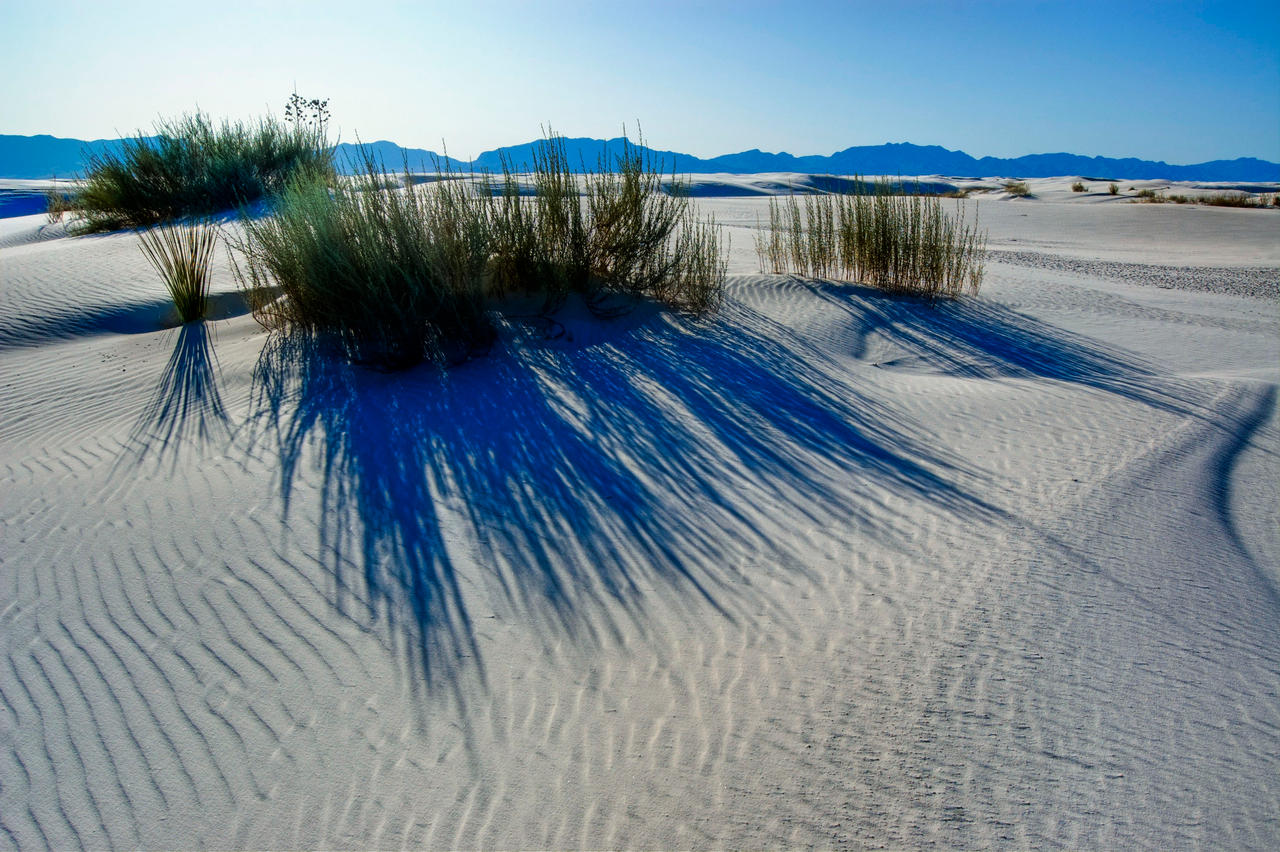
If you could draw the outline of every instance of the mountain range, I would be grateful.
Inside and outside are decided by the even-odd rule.
[[[932,175],[1027,178],[1078,175],[1098,179],[1143,179],[1195,181],[1280,181],[1280,164],[1254,158],[1241,158],[1182,165],[1132,158],[1093,157],[1066,153],[1035,154],[1014,158],[978,157],[934,145],[922,146],[909,143],[889,143],[884,145],[851,147],[827,156],[769,153],[755,149],[705,159],[678,152],[641,149],[666,171],[680,174],[794,172],[819,174],[904,175]],[[88,154],[113,149],[121,140],[82,140],[43,136],[0,135],[0,178],[27,178],[70,177],[82,172]],[[348,171],[358,167],[362,149],[394,171],[406,165],[414,172],[431,172],[437,169],[501,171],[504,157],[517,171],[527,170],[538,141],[486,151],[470,163],[448,158],[425,149],[405,148],[388,141],[356,144],[344,143],[337,145],[338,160]],[[578,168],[595,169],[600,162],[611,162],[622,149],[624,139],[564,138],[568,161]]]

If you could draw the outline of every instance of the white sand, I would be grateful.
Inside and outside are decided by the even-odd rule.
[[[560,317],[569,335],[548,343],[540,327],[509,327],[492,355],[452,370],[382,375],[278,349],[238,310],[224,256],[215,271],[224,320],[166,330],[165,292],[129,234],[71,239],[39,217],[0,220],[0,845],[29,847],[887,847],[1280,847],[1280,301],[1160,287],[1160,265],[1202,284],[1226,268],[1254,281],[1280,269],[1280,213],[1083,201],[1033,180],[1039,199],[972,201],[999,251],[979,299],[931,308],[836,284],[757,275],[750,233],[763,198],[701,198],[734,237],[728,304],[716,320],[699,324],[643,311],[604,326],[571,309]]]

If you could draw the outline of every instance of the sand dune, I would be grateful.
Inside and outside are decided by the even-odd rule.
[[[1262,211],[1076,202],[971,200],[996,248],[981,298],[934,308],[844,284],[757,274],[751,233],[766,198],[702,197],[698,206],[728,226],[734,242],[726,308],[706,323],[641,310],[610,324],[568,305],[556,326],[510,319],[491,354],[458,367],[387,375],[348,366],[265,336],[239,304],[224,254],[214,272],[222,319],[178,328],[132,234],[76,239],[34,215],[0,221],[0,845],[30,847],[584,847],[973,846],[1091,848],[1280,845],[1280,303],[1266,291],[1280,275],[1280,215]]]

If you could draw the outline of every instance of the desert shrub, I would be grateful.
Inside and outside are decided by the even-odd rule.
[[[701,316],[717,309],[723,300],[723,286],[727,271],[727,243],[722,246],[722,236],[713,216],[708,222],[698,222],[691,216],[682,216],[674,234],[669,259],[670,273],[656,284],[652,295],[660,302]]]
[[[1249,208],[1255,207],[1264,208],[1269,205],[1265,196],[1257,197],[1247,192],[1232,192],[1215,193],[1198,198],[1199,203],[1214,206]]]
[[[1118,194],[1119,190],[1119,186],[1115,183],[1110,183],[1108,189],[1109,194],[1113,196]]]
[[[475,347],[492,335],[484,306],[484,281],[489,242],[487,201],[466,182],[453,180],[389,191],[381,188],[382,171],[370,160],[358,180],[330,185],[302,174],[289,181],[268,218],[243,217],[244,235],[232,244],[241,258],[233,266],[258,321],[269,329],[289,329],[329,337],[353,360],[388,369],[407,367],[458,345]]]
[[[889,183],[880,182],[872,193],[813,196],[802,207],[793,196],[770,202],[770,227],[759,231],[756,248],[762,271],[820,277],[834,275],[894,292],[937,298],[955,298],[966,292],[976,293],[984,273],[985,237],[975,226],[966,224],[962,207],[954,217],[946,213],[938,196],[895,196]]]
[[[570,292],[582,293],[596,307],[611,293],[653,298],[669,306],[701,313],[718,305],[725,269],[719,228],[713,222],[698,224],[689,200],[672,178],[673,191],[663,193],[660,164],[624,138],[622,151],[612,163],[603,160],[579,177],[570,167],[562,139],[551,132],[533,151],[532,200],[522,200],[523,184],[505,161],[501,189],[492,196],[490,275],[496,290],[544,294],[550,306]]]
[[[197,113],[158,123],[154,138],[142,134],[121,140],[119,147],[89,157],[86,177],[69,202],[79,216],[78,228],[90,232],[149,226],[162,221],[229,210],[281,191],[294,175],[305,173],[327,176],[333,173],[332,152],[320,127],[299,123],[289,124],[270,117],[254,123],[214,123],[207,115]]]
[[[139,233],[141,250],[164,280],[182,322],[186,323],[202,319],[206,312],[209,288],[209,266],[217,240],[217,231],[205,220],[159,226]]]
[[[427,358],[481,345],[493,336],[486,299],[510,293],[541,295],[548,310],[571,292],[581,293],[600,311],[607,296],[620,293],[653,298],[669,306],[701,313],[715,308],[722,294],[725,271],[719,228],[695,220],[687,197],[659,193],[661,174],[627,143],[616,165],[580,177],[569,168],[563,142],[552,134],[533,150],[532,197],[524,198],[526,184],[507,162],[499,186],[487,177],[478,185],[447,173],[426,184],[404,175],[404,188],[389,189],[382,165],[366,159],[358,181],[328,184],[304,175],[289,182],[269,219],[244,218],[244,237],[233,244],[241,258],[234,267],[258,320],[269,329],[291,328],[335,338],[349,358],[389,369],[411,366]]]
[[[1010,180],[1003,183],[1003,189],[1009,194],[1016,197],[1033,197],[1028,185],[1025,181],[1016,181]]]
[[[1072,184],[1071,188],[1072,192],[1078,193],[1082,193],[1087,191],[1086,187],[1081,181],[1077,181]]]

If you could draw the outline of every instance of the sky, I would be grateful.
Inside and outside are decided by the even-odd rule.
[[[484,151],[537,138],[545,124],[566,136],[613,137],[639,123],[649,146],[707,157],[755,148],[805,155],[889,142],[943,145],[981,157],[1056,152],[1151,159],[1180,164],[1248,156],[1280,162],[1280,2],[999,2],[920,0],[780,3],[550,0],[543,2],[379,2],[375,0],[248,2],[27,2],[0,0],[0,133],[109,138],[151,128],[156,120],[200,109],[218,118],[245,119],[282,111],[290,94],[329,99],[331,129],[345,141],[385,139],[469,159]]]

